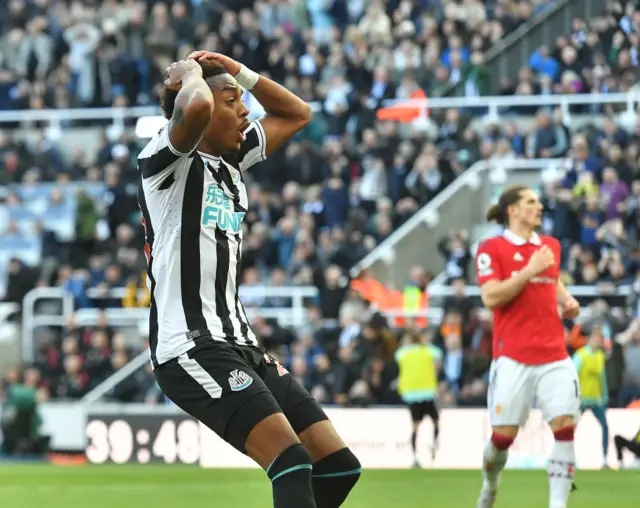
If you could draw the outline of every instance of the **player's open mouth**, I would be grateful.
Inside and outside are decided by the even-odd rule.
[[[247,121],[243,123],[238,130],[243,140],[247,139],[246,138],[245,132],[248,128],[250,126],[250,122]]]

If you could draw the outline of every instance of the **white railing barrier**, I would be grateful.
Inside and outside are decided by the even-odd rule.
[[[603,94],[591,93],[589,94],[564,94],[550,95],[461,97],[421,99],[391,99],[382,102],[384,107],[399,105],[419,108],[425,116],[428,110],[455,108],[487,108],[489,117],[498,118],[500,108],[523,106],[560,106],[566,118],[569,118],[569,105],[586,105],[625,104],[627,112],[634,113],[636,104],[640,101],[640,93],[621,93]],[[84,108],[51,110],[0,111],[0,123],[32,122],[36,121],[47,122],[59,125],[62,121],[77,120],[110,120],[117,124],[123,124],[124,119],[161,115],[159,106],[145,106],[128,108]],[[315,112],[322,110],[322,104],[318,102],[309,103]]]
[[[74,302],[73,297],[70,293],[59,287],[40,287],[29,291],[25,296],[22,303],[22,359],[26,362],[33,362],[35,349],[35,328],[41,326],[63,326],[68,318],[74,312]],[[62,315],[54,315],[48,314],[39,316],[35,314],[35,305],[37,301],[47,299],[56,299],[60,301],[62,306]]]
[[[26,295],[23,302],[22,328],[23,332],[22,349],[23,361],[33,362],[35,347],[35,328],[43,326],[64,326],[73,313],[79,326],[92,326],[96,324],[100,313],[99,309],[80,309],[75,312],[73,295],[62,288],[52,287],[50,288],[35,288]],[[261,286],[242,286],[240,290],[240,298],[291,298],[291,307],[275,308],[264,307],[256,308],[248,306],[246,309],[249,317],[256,314],[266,319],[276,319],[288,326],[300,326],[306,323],[305,299],[317,297],[318,289],[312,286],[283,286],[279,287]],[[148,318],[148,308],[114,308],[105,310],[111,323],[121,326],[139,325],[142,330]],[[62,307],[62,312],[58,314],[35,314],[35,304],[42,300],[60,300]],[[126,288],[117,288],[106,294],[92,289],[87,292],[90,298],[121,298],[126,292]]]
[[[618,286],[612,291],[603,290],[597,285],[568,285],[567,289],[570,294],[575,297],[619,296],[628,296],[633,294],[633,287],[630,285],[624,285]],[[445,297],[452,296],[456,293],[453,288],[449,286],[429,286],[427,289],[428,295],[436,297]],[[464,295],[472,297],[481,297],[481,288],[476,285],[469,285],[465,287]]]
[[[119,384],[137,371],[149,362],[149,350],[144,350],[125,365],[110,376],[85,395],[80,402],[87,404],[96,402],[106,395]]]
[[[625,104],[627,113],[632,114],[636,112],[637,105],[640,101],[640,92],[626,93],[600,94],[595,93],[585,94],[559,94],[555,95],[507,96],[461,97],[422,99],[393,100],[383,101],[385,107],[397,105],[419,108],[425,117],[428,110],[445,109],[484,108],[488,109],[487,117],[494,120],[500,116],[499,108],[505,108],[527,106],[560,106],[565,121],[572,117],[568,106],[575,105]]]
[[[96,403],[123,381],[133,374],[139,369],[144,367],[149,361],[149,352],[146,350],[140,353],[128,363],[105,380],[84,396],[81,400],[82,403]],[[401,317],[402,318],[426,318],[432,323],[440,323],[444,316],[444,309],[439,307],[423,310],[416,310],[392,309],[384,312],[385,316],[390,319]],[[588,318],[590,314],[589,309],[584,309],[581,318]],[[467,288],[471,289],[470,294],[475,293],[477,288]],[[444,289],[450,290],[451,288],[445,287]],[[575,291],[574,296],[579,296]],[[443,294],[448,292],[442,291]]]
[[[19,304],[11,302],[0,302],[0,323],[2,323],[14,314],[19,312],[20,308]]]
[[[162,114],[161,110],[159,106],[138,106],[140,107],[118,108],[83,108],[28,110],[12,111],[0,111],[0,123],[13,123],[48,122],[53,126],[60,128],[62,122],[69,121],[109,120],[114,124],[123,127],[125,119],[153,116]]]
[[[62,326],[73,312],[73,297],[61,288],[37,288],[28,293],[24,299],[23,330],[29,330],[30,334],[23,333],[23,360],[33,361],[34,345],[34,336],[33,331],[36,326]],[[92,403],[101,399],[120,383],[148,363],[148,351],[144,350],[125,365],[83,397],[82,403]],[[317,289],[313,287],[282,287],[276,288],[261,286],[255,287],[241,288],[241,293],[247,293],[285,297],[290,297],[295,292],[300,301],[303,313],[302,298],[317,296]],[[390,319],[398,317],[411,318],[427,317],[431,322],[440,323],[444,315],[444,308],[437,307],[420,310],[389,309],[383,313]],[[63,306],[63,316],[48,315],[34,316],[34,304],[40,299],[61,299]],[[76,310],[76,319],[80,325],[95,324],[99,310],[94,309]],[[573,296],[595,296],[601,294],[596,286],[567,286]],[[149,310],[146,308],[131,308],[127,309],[113,309],[114,311],[130,315],[135,320],[147,319]],[[429,295],[434,296],[450,296],[454,294],[453,288],[445,286],[429,287]],[[479,286],[467,286],[464,294],[468,296],[480,296]],[[631,286],[620,286],[614,294],[626,296],[633,292]],[[81,314],[86,311],[93,313],[93,320],[83,320]],[[265,318],[264,312],[270,309],[254,309]],[[124,288],[116,288],[113,293],[124,292]],[[293,308],[283,311],[290,313]],[[303,314],[301,323],[305,322]]]
[[[352,277],[357,276],[361,271],[369,268],[378,261],[392,262],[395,246],[408,234],[422,223],[429,223],[433,218],[438,216],[438,209],[461,189],[466,186],[476,189],[480,186],[481,173],[488,170],[496,170],[500,172],[507,170],[540,170],[552,167],[559,167],[564,159],[510,159],[498,161],[478,161],[458,177],[424,206],[351,269],[350,273]]]

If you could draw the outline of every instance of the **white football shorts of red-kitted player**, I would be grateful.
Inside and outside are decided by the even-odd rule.
[[[560,243],[554,238],[535,234],[527,241],[507,230],[504,234],[487,240],[480,245],[476,258],[478,284],[482,285],[491,280],[502,281],[510,278],[526,267],[532,254],[545,244],[551,249],[555,258],[555,264],[529,281],[521,293],[506,306],[494,309],[493,350],[493,361],[490,374],[489,403],[493,425],[523,425],[528,417],[529,411],[534,403],[541,409],[547,422],[558,416],[577,414],[579,403],[577,376],[566,349],[565,333],[557,305],[557,287],[561,254]]]

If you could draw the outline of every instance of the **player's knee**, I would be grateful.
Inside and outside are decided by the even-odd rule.
[[[316,462],[314,465],[313,477],[316,478],[326,477],[345,476],[350,474],[357,475],[361,474],[361,465],[358,459],[349,448],[345,447]]]
[[[343,461],[342,466],[344,470],[347,477],[351,478],[351,486],[355,485],[359,479],[362,471],[361,464],[359,460],[351,450],[347,448],[345,452],[345,458]]]
[[[573,425],[563,427],[553,430],[554,437],[556,441],[563,442],[573,441],[574,439],[575,429]]]
[[[276,457],[266,471],[269,478],[274,482],[280,478],[287,476],[300,471],[307,471],[306,477],[310,476],[312,469],[312,461],[311,456],[307,449],[301,444],[294,444],[286,449]]]
[[[317,508],[338,508],[342,505],[360,478],[361,472],[361,465],[358,459],[349,448],[343,448],[322,459],[314,464],[312,479],[314,488],[314,494]]]
[[[491,437],[491,441],[495,449],[500,450],[508,450],[513,443],[517,435],[519,430],[517,426],[495,426],[492,433]]]
[[[491,438],[491,442],[496,450],[508,450],[515,440],[515,436],[505,435],[495,431],[492,432]]]
[[[265,469],[285,450],[295,444],[300,444],[298,437],[295,433],[282,413],[274,413],[261,420],[253,426],[246,439],[244,449],[246,454],[256,461],[259,465]],[[253,405],[245,404],[245,408],[257,408],[261,407],[255,401]],[[236,417],[243,408],[241,408],[234,416],[234,421],[243,421]],[[245,420],[250,421],[251,413],[247,411]],[[273,397],[264,397],[265,402]]]
[[[516,438],[519,431],[519,426],[505,425],[507,426],[493,426],[492,430],[493,434],[496,434],[505,438],[510,438],[512,442]]]
[[[573,416],[567,415],[562,415],[564,416],[559,416],[551,420],[550,424],[551,430],[555,433],[559,431],[564,431],[566,434],[570,428],[572,431],[575,426],[575,421]]]

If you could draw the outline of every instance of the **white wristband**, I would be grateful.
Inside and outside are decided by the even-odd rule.
[[[259,79],[260,75],[241,64],[240,70],[235,78],[240,86],[247,90],[251,90],[255,86]]]

